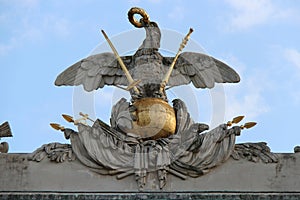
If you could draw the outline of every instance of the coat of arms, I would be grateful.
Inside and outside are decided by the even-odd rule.
[[[39,161],[46,156],[58,162],[67,160],[77,159],[84,165],[94,172],[106,175],[115,175],[119,179],[132,175],[136,177],[139,189],[143,189],[147,181],[147,173],[157,174],[157,188],[162,189],[166,183],[168,174],[172,174],[182,179],[189,177],[197,177],[207,173],[213,168],[223,163],[231,156],[236,159],[245,156],[245,152],[249,152],[270,162],[276,162],[276,157],[269,150],[265,143],[250,143],[238,146],[235,143],[236,136],[240,135],[242,129],[254,126],[256,122],[249,122],[242,125],[232,126],[242,120],[244,116],[239,116],[228,122],[220,125],[210,130],[208,125],[194,122],[190,115],[184,102],[178,98],[169,103],[166,93],[167,88],[191,83],[197,88],[213,88],[216,83],[236,83],[240,81],[240,77],[236,71],[223,62],[206,54],[191,52],[182,52],[193,30],[191,28],[183,40],[175,57],[167,57],[162,55],[159,50],[160,46],[161,33],[158,24],[150,20],[148,15],[143,9],[134,7],[129,10],[128,15],[129,20],[136,28],[144,28],[146,32],[146,37],[141,45],[133,55],[127,56],[120,56],[104,31],[102,32],[113,52],[102,53],[90,56],[81,60],[68,68],[57,77],[54,85],[61,86],[66,85],[73,86],[82,85],[87,92],[103,88],[106,85],[120,87],[130,92],[131,100],[122,98],[112,107],[110,125],[99,119],[95,120],[89,118],[88,114],[80,113],[82,118],[76,119],[68,115],[63,115],[64,119],[78,126],[78,130],[73,130],[54,123],[50,124],[52,127],[63,132],[66,139],[70,139],[71,144],[65,144],[53,143],[45,145],[35,151],[32,155],[33,160]],[[139,21],[133,16],[138,13],[142,17]],[[89,126],[85,120],[93,120],[93,125]],[[251,146],[255,149],[250,152]]]

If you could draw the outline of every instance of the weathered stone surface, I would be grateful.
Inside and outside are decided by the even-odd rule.
[[[50,192],[46,193],[0,193],[0,199],[20,199],[24,200],[28,199],[53,200],[57,199],[62,200],[84,199],[87,200],[111,200],[148,199],[162,200],[167,199],[191,199],[214,200],[251,200],[255,199],[272,200],[283,199],[287,200],[289,199],[298,200],[300,196],[300,193],[254,193],[245,192],[241,193],[225,192],[186,192],[182,193],[178,192],[170,192],[148,193],[126,193],[122,192],[118,193],[64,193],[53,193]]]
[[[173,108],[168,106],[176,116],[176,133],[166,138],[159,138],[155,139],[151,137],[142,138],[130,131],[129,134],[121,130],[127,122],[119,124],[118,120],[125,121],[124,118],[130,118],[130,111],[129,103],[126,103],[125,99],[122,99],[114,106],[111,120],[112,128],[98,118],[91,127],[85,124],[78,124],[78,132],[68,128],[61,129],[59,125],[54,126],[63,131],[66,139],[70,139],[71,144],[66,144],[52,143],[43,145],[30,155],[31,160],[39,162],[46,157],[52,161],[61,162],[74,160],[75,158],[92,171],[104,175],[115,175],[119,179],[129,176],[133,174],[141,191],[148,181],[147,175],[149,172],[155,173],[152,188],[156,188],[155,184],[158,184],[159,188],[163,188],[168,180],[167,174],[170,173],[184,180],[190,177],[194,178],[205,174],[215,167],[221,165],[231,156],[235,146],[235,137],[241,133],[241,126],[230,126],[226,124],[221,124],[213,129],[208,130],[208,125],[200,123],[194,123],[190,116],[184,103],[179,99],[173,100]],[[265,143],[248,143],[235,150],[236,154],[235,159],[255,158],[260,155],[266,156],[263,150],[266,149],[269,154],[273,155]],[[152,129],[157,128],[154,134],[163,127],[157,126],[152,126],[154,121],[146,119],[149,123],[141,130],[145,132],[146,128]],[[150,116],[146,115],[147,117],[143,116],[141,122]],[[150,111],[153,115],[152,105]],[[161,115],[159,121],[163,121]]]
[[[300,151],[300,146],[296,146],[295,148],[294,146],[294,151],[295,153],[299,153]]]
[[[182,192],[216,192],[220,191],[233,192],[277,192],[281,193],[296,192],[300,192],[300,153],[295,154],[277,154],[280,162],[276,163],[250,162],[246,160],[235,160],[231,158],[224,164],[215,168],[208,174],[195,178],[189,178],[186,180],[182,180],[168,173],[168,181],[162,191],[158,187],[156,181],[156,173],[149,173],[147,179],[148,180],[143,191]],[[27,161],[28,154],[0,154],[0,192],[45,192],[125,192],[138,192],[138,187],[133,175],[127,177],[118,181],[115,176],[105,175],[100,175],[90,170],[84,166],[77,160],[70,162],[56,163],[45,159],[40,162]]]

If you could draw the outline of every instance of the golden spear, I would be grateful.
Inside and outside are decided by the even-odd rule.
[[[137,84],[141,82],[141,80],[134,81],[129,72],[123,61],[119,55],[117,51],[110,40],[106,34],[104,30],[101,30],[101,31],[108,43],[117,59],[128,80],[129,82],[129,87],[128,85],[127,90],[130,90],[132,87],[137,94],[139,94],[140,93],[136,86]]]
[[[182,41],[182,43],[181,43],[177,53],[172,63],[169,68],[169,69],[166,74],[161,83],[160,90],[163,91],[163,90],[166,86],[168,82],[170,77],[175,64],[179,56],[179,55],[187,43],[193,30],[194,29],[190,28],[188,33]]]

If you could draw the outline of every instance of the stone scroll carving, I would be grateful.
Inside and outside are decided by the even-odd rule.
[[[246,158],[251,161],[275,162],[277,157],[271,152],[265,143],[253,143],[239,144],[235,145],[235,139],[237,135],[240,135],[241,129],[238,125],[231,128],[226,124],[222,124],[210,131],[206,124],[194,123],[189,114],[183,101],[177,99],[173,101],[173,107],[176,113],[177,129],[175,134],[167,138],[162,138],[155,140],[146,140],[128,135],[121,131],[119,125],[130,124],[129,117],[127,121],[123,119],[129,116],[125,114],[126,108],[129,113],[130,105],[122,98],[114,107],[120,109],[115,109],[111,116],[112,128],[100,120],[96,120],[92,127],[84,124],[78,124],[78,132],[71,129],[64,129],[64,136],[71,141],[71,144],[66,144],[52,143],[44,145],[31,154],[31,159],[35,161],[41,161],[44,157],[56,162],[70,161],[76,159],[93,171],[105,175],[115,175],[119,179],[123,178],[130,175],[135,175],[139,188],[143,189],[147,181],[147,173],[156,171],[159,184],[159,188],[163,188],[167,180],[167,174],[169,173],[184,179],[188,177],[197,177],[207,173],[215,167],[225,162],[230,156],[236,159]],[[118,122],[118,119],[125,123]]]
[[[41,161],[45,158],[47,158],[52,161],[59,163],[66,161],[72,161],[76,158],[74,153],[70,144],[64,144],[58,143],[54,142],[56,143],[51,143],[42,145],[42,146],[29,155],[29,160],[40,162]]]
[[[0,141],[2,137],[12,137],[12,134],[10,126],[8,122],[4,122],[4,123],[0,125]],[[0,153],[8,153],[9,149],[9,146],[7,142],[1,142],[0,145]]]
[[[236,144],[234,149],[231,155],[232,158],[236,160],[245,159],[249,161],[256,162],[263,161],[261,162],[268,163],[277,163],[279,159],[277,155],[271,152],[270,148],[266,145],[268,144],[264,142],[259,142],[257,143],[250,143]]]

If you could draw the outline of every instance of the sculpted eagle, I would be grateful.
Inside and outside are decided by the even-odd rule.
[[[129,102],[123,97],[113,106],[110,121],[110,126],[99,119],[95,120],[93,127],[65,115],[64,118],[78,126],[78,132],[53,123],[51,125],[54,129],[63,131],[66,138],[71,140],[71,147],[67,150],[68,156],[72,150],[82,164],[101,174],[118,174],[117,178],[123,178],[134,173],[140,189],[146,185],[147,173],[153,170],[157,172],[158,183],[160,190],[165,186],[168,172],[183,179],[187,176],[195,177],[205,174],[211,169],[225,162],[234,151],[236,136],[240,135],[242,129],[252,127],[257,123],[249,122],[241,126],[231,126],[241,121],[243,116],[238,117],[209,131],[208,125],[194,122],[190,115],[184,102],[179,99],[173,100],[173,108],[168,104],[165,90],[170,87],[193,83],[196,88],[212,88],[217,83],[235,83],[240,81],[240,77],[234,70],[224,63],[208,55],[191,52],[180,53],[187,41],[192,29],[183,40],[175,57],[165,57],[159,53],[161,34],[158,24],[150,21],[146,13],[141,8],[132,8],[128,14],[129,20],[137,27],[146,29],[146,37],[134,55],[120,57],[103,30],[103,33],[114,53],[102,53],[90,56],[76,63],[68,68],[58,76],[55,82],[56,86],[67,85],[82,85],[86,91],[93,91],[106,85],[127,86],[133,100]],[[40,156],[46,155],[43,146],[34,153],[33,159],[38,160]],[[138,22],[132,16],[137,13],[144,17]],[[55,160],[62,160],[64,156],[58,156],[51,153]],[[87,115],[81,114],[84,120],[89,119]]]
[[[146,37],[143,42],[134,55],[120,57],[134,80],[140,80],[136,87],[139,91],[138,95],[132,88],[130,92],[133,100],[140,98],[149,97],[160,98],[166,100],[165,87],[161,88],[162,81],[175,57],[165,57],[159,53],[161,33],[157,23],[142,18],[137,27],[143,27],[146,32]],[[58,76],[55,82],[57,86],[67,85],[72,86],[82,85],[86,91],[91,91],[102,88],[106,85],[122,86],[126,86],[130,85],[123,71],[114,54],[107,52],[93,55],[83,59],[69,67]],[[197,88],[213,88],[215,83],[235,83],[240,81],[239,75],[230,67],[224,63],[210,56],[200,53],[188,52],[184,52],[179,55],[169,79],[165,86],[170,87],[192,83]],[[128,15],[131,22],[133,14],[129,11]]]

